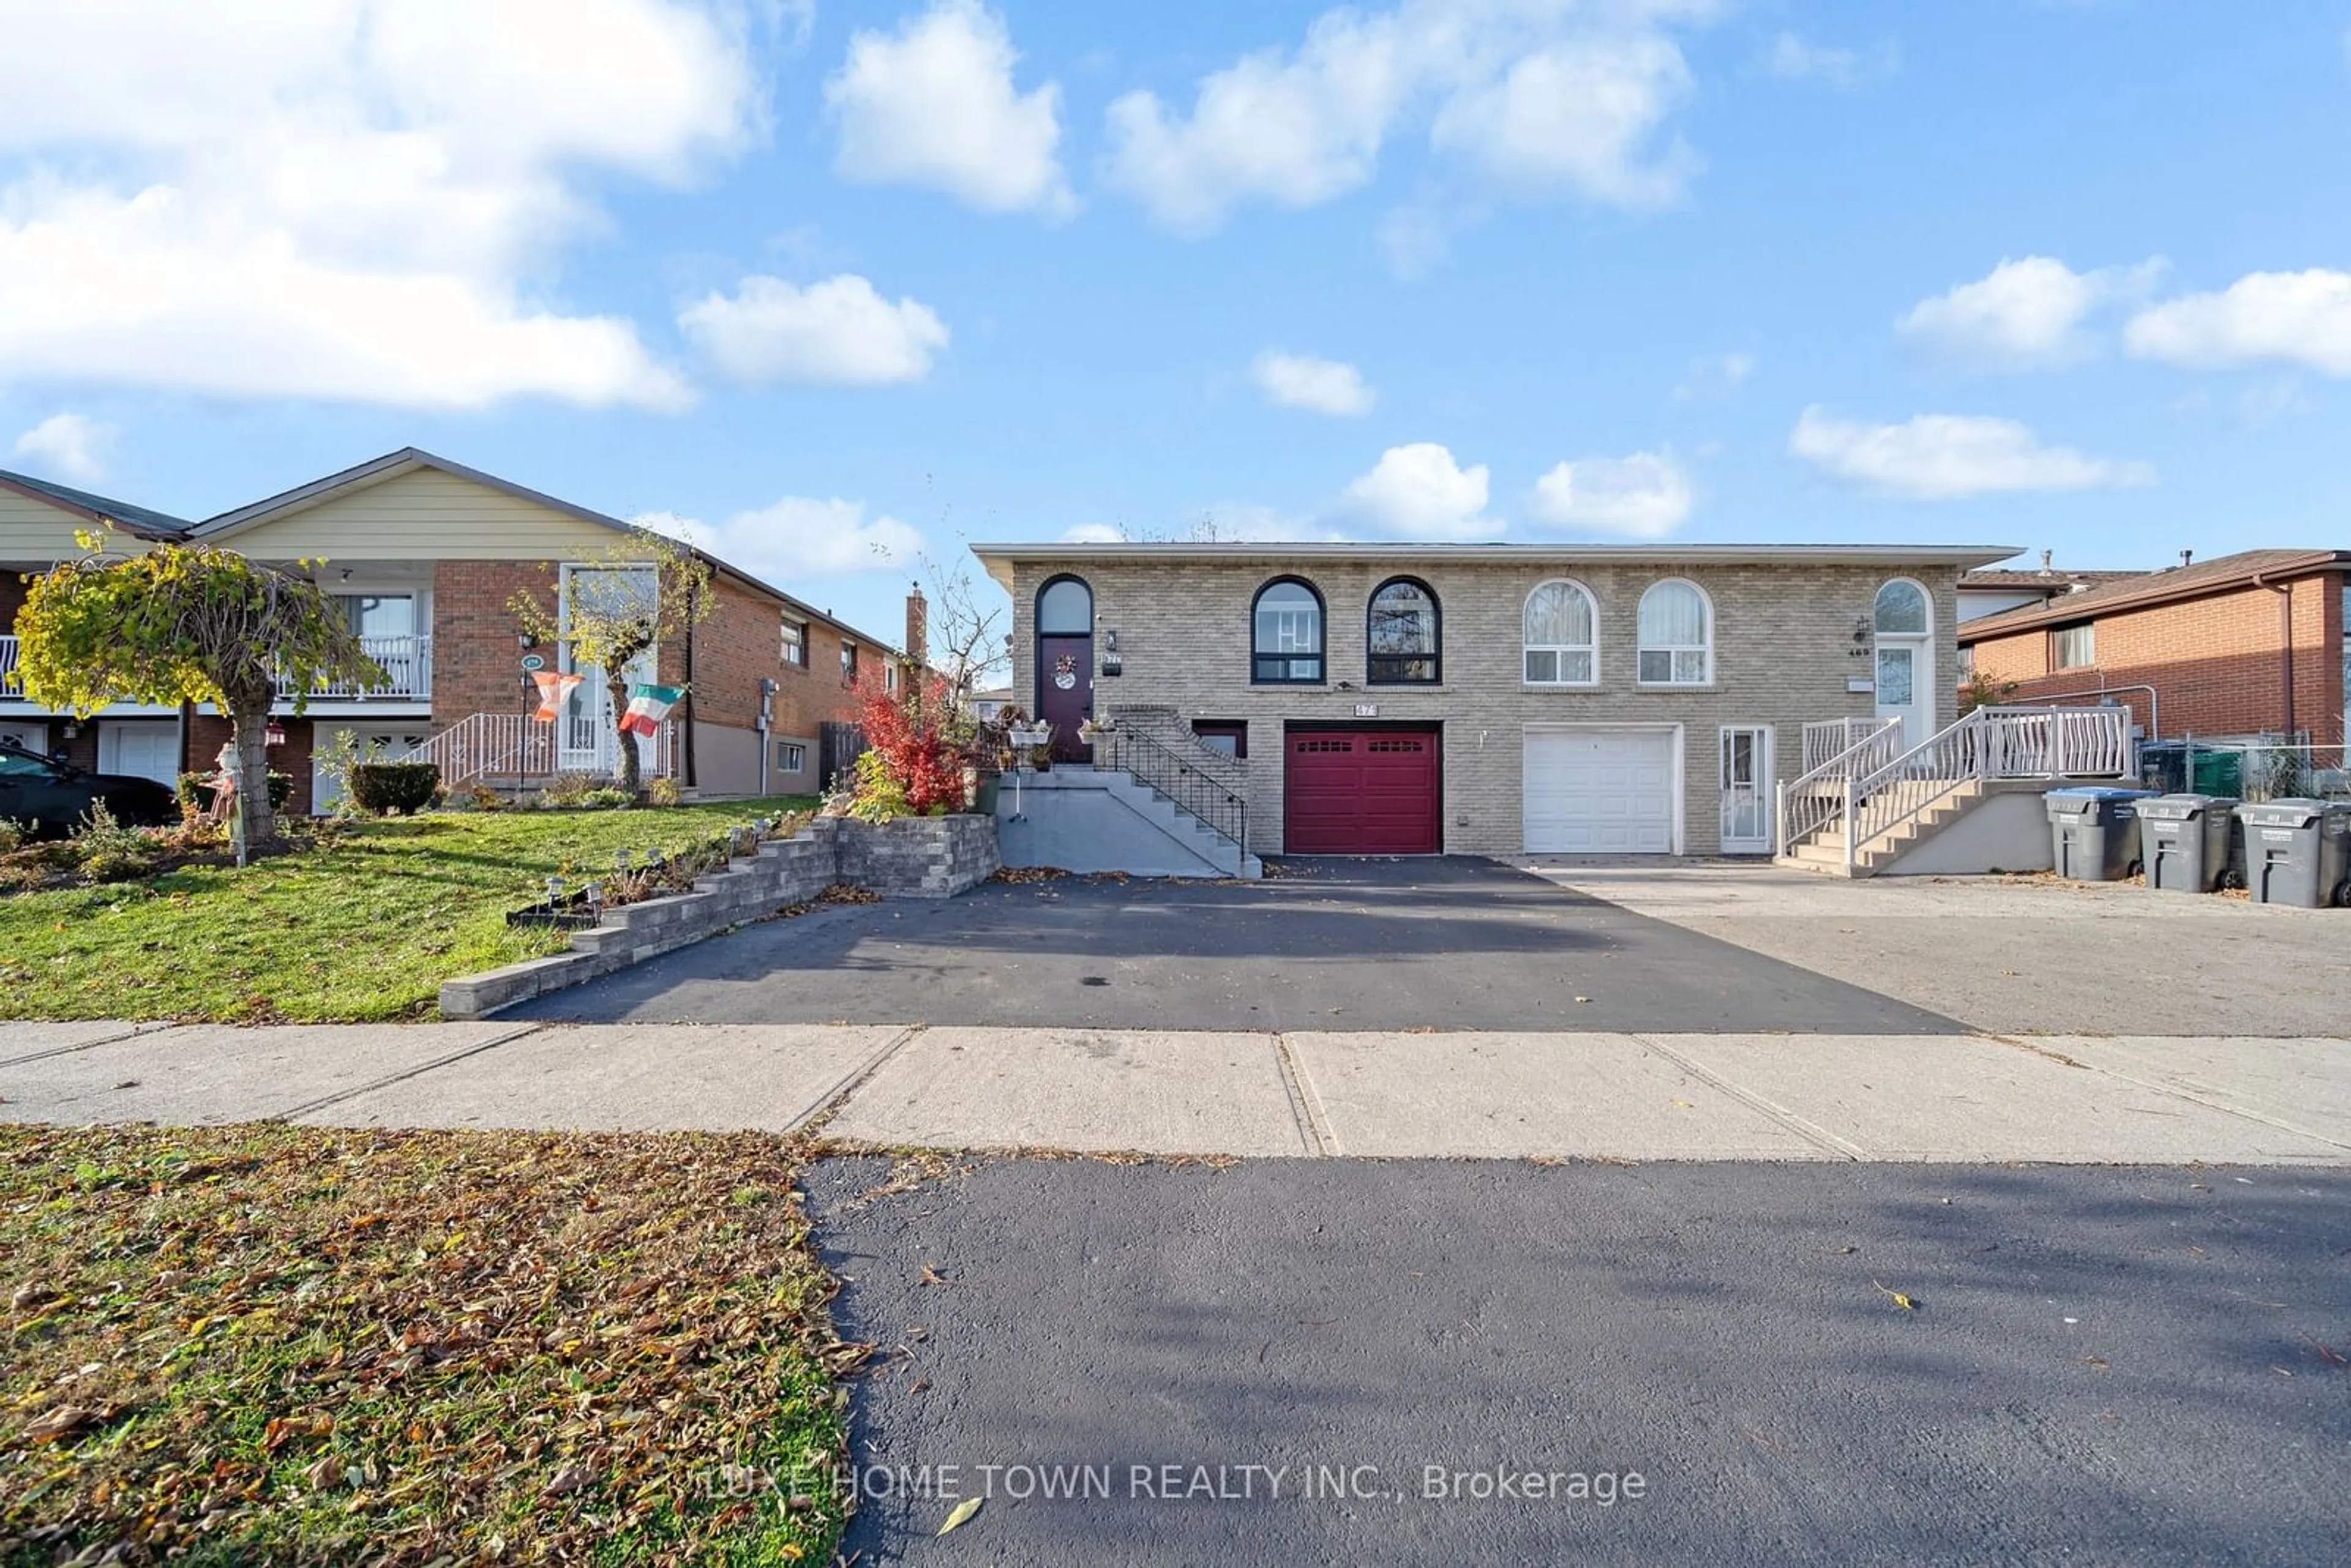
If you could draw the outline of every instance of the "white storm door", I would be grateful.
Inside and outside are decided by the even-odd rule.
[[[1725,727],[1720,733],[1720,849],[1725,854],[1770,853],[1772,848],[1772,731],[1761,727]]]
[[[1897,720],[1902,727],[1902,749],[1907,751],[1922,744],[1933,736],[1934,693],[1930,639],[1879,635],[1876,643],[1876,711],[1878,718]]]

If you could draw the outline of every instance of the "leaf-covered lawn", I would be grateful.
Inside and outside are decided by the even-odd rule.
[[[358,824],[336,845],[264,860],[248,868],[187,868],[143,883],[0,897],[0,1019],[176,1019],[217,1021],[367,1021],[432,1017],[441,980],[558,951],[567,940],[556,933],[508,930],[504,915],[540,895],[550,873],[581,879],[611,870],[617,849],[677,851],[696,839],[760,816],[809,808],[807,797],[622,811],[445,813]]]
[[[511,1563],[743,1565],[829,1561],[844,1515],[826,1478],[845,1453],[845,1420],[832,1375],[858,1354],[831,1340],[823,1312],[831,1285],[810,1252],[790,1146],[768,1136],[364,1133],[253,1126],[194,1130],[0,1128],[0,1246],[7,1329],[0,1367],[0,1565],[109,1561],[329,1565]],[[747,1490],[745,1472],[807,1482]]]

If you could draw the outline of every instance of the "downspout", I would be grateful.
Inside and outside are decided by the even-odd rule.
[[[2267,589],[2279,596],[2282,666],[2283,733],[2289,738],[2297,732],[2295,706],[2295,683],[2293,622],[2293,586],[2291,582],[2282,584],[2267,580],[2262,573],[2257,571],[2251,581],[2258,589]]]
[[[696,706],[694,678],[695,646],[699,623],[695,612],[698,606],[698,583],[689,581],[686,637],[684,657],[684,789],[696,789]]]

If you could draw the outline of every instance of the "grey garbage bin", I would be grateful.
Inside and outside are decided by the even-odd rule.
[[[2052,828],[2053,866],[2062,876],[2086,881],[2115,881],[2128,878],[2139,857],[2139,835],[2136,818],[2137,802],[2158,795],[2158,791],[2089,785],[2048,791],[2045,807]]]
[[[2231,842],[2234,823],[2233,800],[2203,794],[2174,793],[2137,804],[2141,842],[2140,859],[2149,888],[2193,893],[2209,893],[2220,889],[2229,869]]]
[[[2351,805],[2299,798],[2238,806],[2235,813],[2243,826],[2247,885],[2253,901],[2316,908],[2338,902],[2344,895],[2346,875],[2351,873]]]

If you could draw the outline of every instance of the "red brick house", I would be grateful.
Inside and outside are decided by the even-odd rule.
[[[1962,622],[1957,631],[1962,670],[2014,688],[2011,701],[2108,693],[2130,706],[2147,738],[2268,734],[2304,735],[2315,746],[2340,746],[2346,739],[2346,594],[2351,580],[2351,550],[2260,549],[2126,578],[2054,596],[2045,602]]]
[[[11,628],[24,595],[23,576],[78,553],[75,532],[110,524],[118,549],[171,539],[205,539],[269,562],[315,561],[317,580],[350,609],[351,623],[388,677],[381,686],[315,694],[298,716],[288,695],[279,707],[272,766],[296,778],[293,810],[311,810],[323,788],[312,753],[328,737],[348,729],[365,748],[392,755],[427,747],[453,780],[486,767],[512,771],[608,770],[615,744],[601,680],[583,680],[555,726],[532,725],[533,670],[569,668],[568,649],[528,644],[507,604],[517,591],[535,590],[558,603],[576,572],[611,570],[611,546],[632,532],[628,523],[411,447],[198,523],[26,476],[0,471],[0,627]],[[856,677],[876,664],[894,672],[900,651],[704,552],[716,571],[710,616],[635,674],[686,686],[689,695],[643,751],[646,776],[669,775],[705,796],[813,791],[821,787],[823,725],[854,718]],[[16,639],[0,636],[0,736],[97,769],[168,779],[210,761],[226,737],[226,723],[212,712],[113,706],[87,724],[28,703],[12,680]],[[924,632],[920,595],[909,599],[907,636],[918,643]]]

